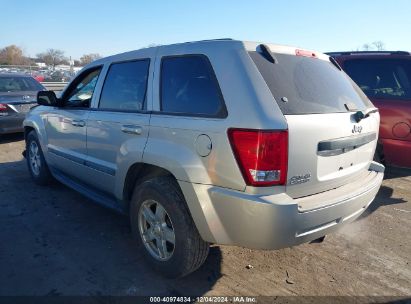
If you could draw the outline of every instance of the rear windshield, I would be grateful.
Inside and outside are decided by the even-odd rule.
[[[411,60],[389,59],[356,59],[345,61],[344,66],[347,73],[359,86],[369,98],[392,99],[411,99]]]
[[[10,92],[31,91],[39,91],[44,89],[37,81],[32,78],[28,77],[17,77],[9,76],[11,77],[6,76],[8,77],[0,77],[0,92],[4,93],[5,92]]]
[[[347,112],[347,108],[351,110],[363,110],[372,104],[349,77],[330,62],[318,59],[307,57],[276,53],[272,53],[276,59],[277,63],[272,63],[258,52],[250,52],[250,55],[264,79],[283,113],[284,114],[311,114],[324,113]]]

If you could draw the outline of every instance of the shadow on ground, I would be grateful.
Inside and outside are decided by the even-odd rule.
[[[404,177],[411,176],[411,168],[403,168],[388,166],[385,171],[384,179],[389,180],[387,179],[399,178]]]
[[[176,280],[166,279],[150,269],[145,262],[131,235],[128,217],[122,216],[96,204],[72,190],[57,182],[47,187],[37,186],[30,180],[24,160],[16,162],[0,163],[0,223],[0,243],[8,246],[0,246],[0,295],[176,295],[202,295],[211,289],[221,276],[222,255],[219,247],[212,247],[208,258],[203,266],[190,276]]]
[[[392,197],[393,191],[393,189],[389,187],[385,186],[381,186],[381,187],[376,197],[369,207],[366,210],[359,218],[359,219],[364,218],[368,216],[374,212],[379,208],[383,206],[385,206],[404,203],[408,202],[402,198],[394,198]]]
[[[22,133],[13,133],[15,134],[10,134],[0,135],[0,144],[16,142],[19,141],[24,140],[24,134]]]

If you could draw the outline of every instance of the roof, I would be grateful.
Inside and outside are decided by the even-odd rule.
[[[239,40],[228,38],[222,38],[218,39],[214,39],[194,41],[148,47],[113,55],[96,60],[83,68],[84,69],[101,65],[114,60],[124,60],[122,61],[130,60],[135,56],[148,56],[162,49],[174,50],[178,49],[184,52],[195,52],[204,47],[208,49],[213,49],[224,46],[229,46],[232,48],[245,49],[248,51],[256,50],[259,46],[263,44],[268,47],[269,47],[272,52],[290,54],[296,55],[295,54],[296,49],[300,49],[308,52],[312,52],[316,54],[317,58],[325,60],[328,60],[328,56],[320,52],[297,47],[269,43],[248,41]]]
[[[0,77],[33,77],[30,75],[19,73],[1,73],[0,71]]]
[[[355,55],[359,56],[364,55],[372,56],[377,55],[375,56],[388,55],[403,55],[407,56],[411,55],[411,53],[406,51],[345,51],[341,52],[326,52],[327,55],[335,57],[342,56],[346,56]]]

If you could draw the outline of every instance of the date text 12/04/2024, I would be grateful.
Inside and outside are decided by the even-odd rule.
[[[200,303],[256,303],[257,301],[255,297],[234,296],[232,297],[218,296],[214,296],[188,297],[182,296],[184,297],[150,297],[150,303],[189,303],[193,302]]]

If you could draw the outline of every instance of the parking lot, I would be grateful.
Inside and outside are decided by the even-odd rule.
[[[379,194],[367,212],[357,221],[338,233],[327,237],[323,243],[307,244],[275,251],[260,251],[234,247],[212,246],[207,262],[197,272],[186,278],[175,280],[164,279],[147,267],[133,242],[127,218],[97,205],[75,192],[57,182],[47,187],[41,187],[34,184],[29,177],[23,157],[24,142],[21,135],[8,135],[0,138],[0,295],[188,295],[314,295],[411,296],[411,171],[389,168]]]

